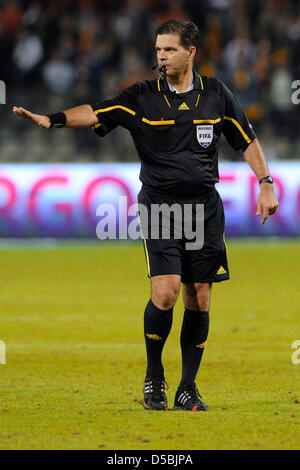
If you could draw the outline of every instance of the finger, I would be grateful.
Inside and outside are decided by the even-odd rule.
[[[275,214],[278,208],[278,203],[277,205],[273,207],[270,209],[269,210],[269,215],[271,215]]]
[[[256,216],[259,216],[261,214],[262,210],[262,208],[260,204],[258,204],[256,214]]]
[[[35,115],[29,111],[21,107],[17,108],[14,108],[14,113],[21,117],[30,120],[34,120]]]
[[[19,108],[22,114],[22,116],[28,119],[32,119],[34,118],[34,114],[27,110],[23,108]]]
[[[13,107],[13,110],[14,114],[21,116],[22,116],[22,112],[20,108],[16,107]]]
[[[261,225],[264,225],[266,221],[268,218],[268,210],[265,209],[263,212],[263,216],[262,218]]]
[[[14,107],[13,110],[14,113],[19,116],[24,118],[26,117],[26,113],[25,115],[23,108],[20,108]]]

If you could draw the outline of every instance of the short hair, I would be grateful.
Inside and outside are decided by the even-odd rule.
[[[186,20],[174,19],[170,19],[160,25],[157,29],[155,33],[157,38],[157,35],[168,34],[179,34],[180,38],[181,45],[187,50],[190,46],[194,46],[198,49],[200,41],[200,35],[198,27],[192,21]]]

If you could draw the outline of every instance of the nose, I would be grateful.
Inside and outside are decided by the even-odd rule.
[[[160,61],[162,62],[167,61],[167,56],[165,52],[164,51],[160,51],[158,55],[159,62]]]

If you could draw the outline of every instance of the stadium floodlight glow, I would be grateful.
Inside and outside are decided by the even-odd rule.
[[[6,104],[6,86],[4,81],[0,80],[0,104]]]

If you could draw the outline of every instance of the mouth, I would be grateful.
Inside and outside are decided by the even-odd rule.
[[[163,65],[159,67],[159,71],[160,75],[161,78],[165,78],[167,75],[167,70],[166,65]]]
[[[169,65],[167,64],[162,64],[161,66],[160,64],[159,70],[161,75],[164,76],[168,75],[169,67]]]

